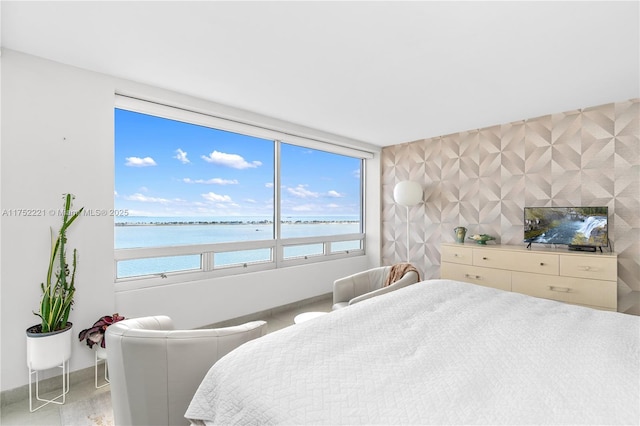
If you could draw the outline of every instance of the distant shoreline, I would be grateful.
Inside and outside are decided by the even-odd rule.
[[[160,221],[138,222],[119,222],[115,223],[115,226],[172,226],[205,225],[273,225],[273,221],[269,220],[243,221],[195,221]],[[313,224],[354,224],[359,223],[359,220],[283,220],[282,224],[300,225]]]

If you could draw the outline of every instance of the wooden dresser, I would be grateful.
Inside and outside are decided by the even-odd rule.
[[[567,249],[539,248],[527,249],[523,246],[464,244],[443,243],[441,247],[441,277],[525,294],[575,304],[606,310],[617,311],[617,254],[567,251]]]

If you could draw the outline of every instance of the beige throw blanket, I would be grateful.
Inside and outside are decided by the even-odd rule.
[[[400,279],[408,272],[412,271],[418,273],[418,281],[420,281],[419,271],[410,263],[399,263],[393,265],[387,278],[384,283],[383,287],[389,286]]]

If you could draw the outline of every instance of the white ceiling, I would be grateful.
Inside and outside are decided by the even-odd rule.
[[[640,97],[639,1],[537,2],[336,2],[311,2],[119,1],[113,2],[83,1],[63,2],[1,1],[2,47],[172,90],[381,146],[404,142],[632,98]]]

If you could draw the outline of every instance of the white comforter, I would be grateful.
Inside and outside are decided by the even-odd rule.
[[[432,280],[419,283],[282,330],[250,342],[231,352],[212,367],[193,399],[185,416],[195,423],[257,425],[272,424],[640,424],[640,317],[594,310],[448,280]]]

